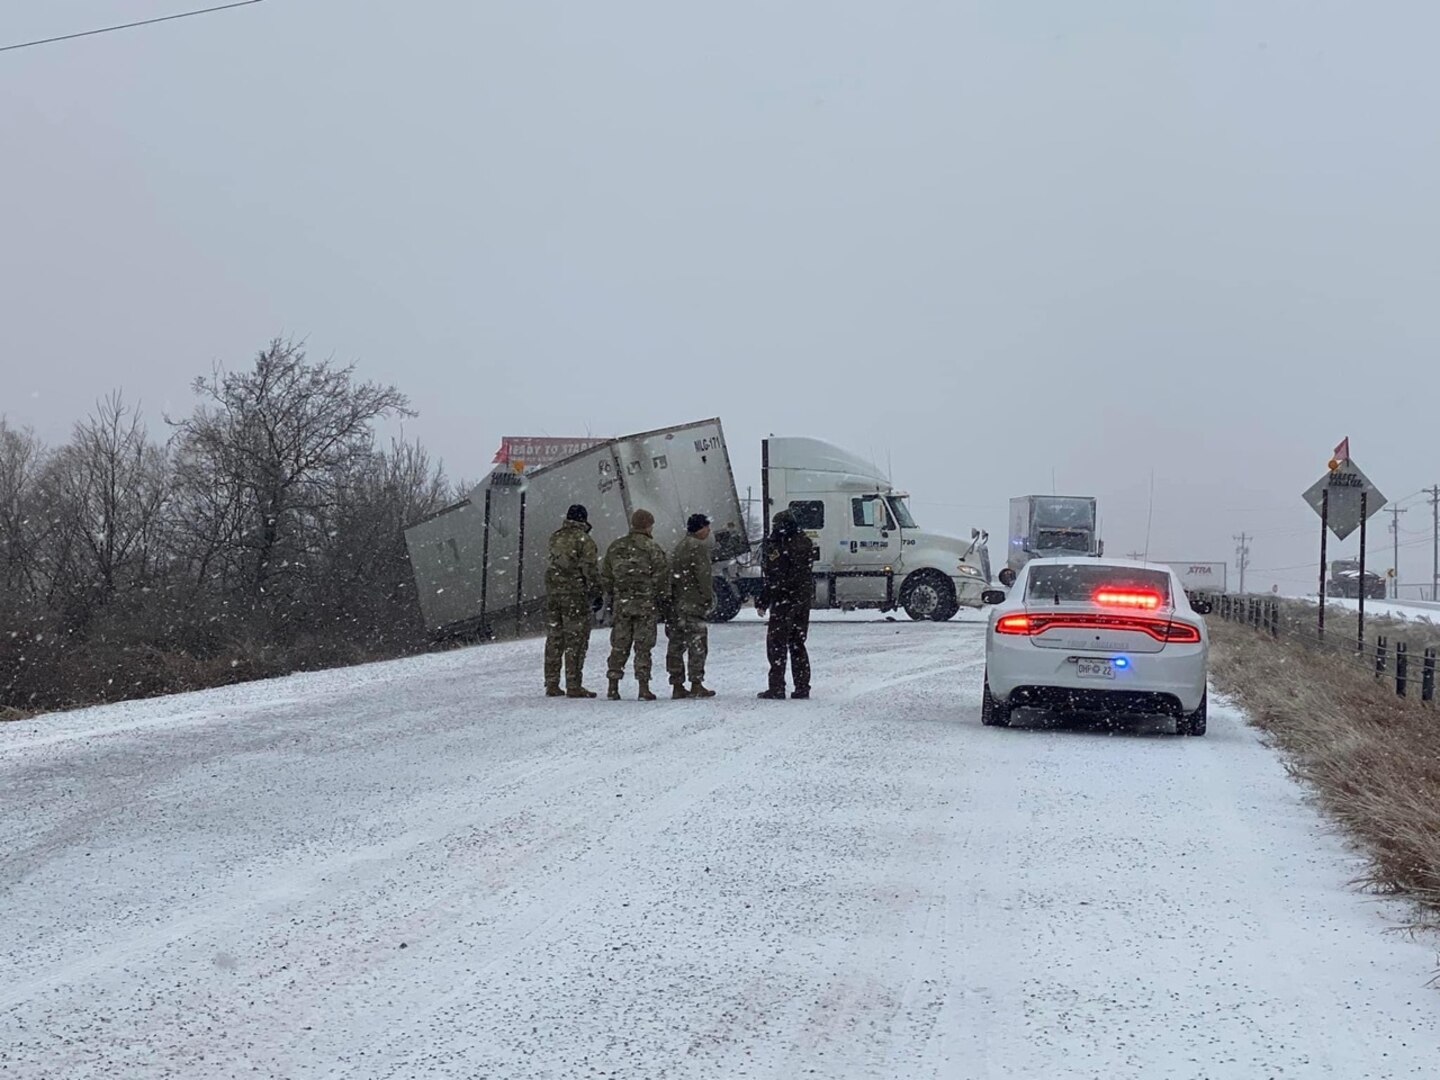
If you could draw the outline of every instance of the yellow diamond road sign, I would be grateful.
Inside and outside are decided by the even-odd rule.
[[[1328,490],[1328,526],[1338,539],[1344,540],[1360,526],[1362,493],[1366,494],[1364,510],[1366,518],[1374,515],[1387,503],[1386,499],[1354,462],[1347,460],[1340,463],[1338,468],[1325,474],[1303,494],[1303,498],[1317,513],[1321,514],[1325,494]]]

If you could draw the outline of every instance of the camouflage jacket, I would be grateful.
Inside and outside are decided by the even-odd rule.
[[[678,542],[671,560],[672,602],[677,614],[704,617],[714,604],[714,584],[709,544],[688,534]]]
[[[546,587],[549,594],[589,599],[600,594],[600,575],[598,563],[598,549],[586,526],[581,522],[567,521],[551,537],[549,543],[549,559],[546,574]]]
[[[633,531],[610,544],[606,551],[601,570],[601,580],[604,591],[612,596],[615,611],[634,611],[659,608],[668,602],[671,588],[668,561],[662,549],[649,535]]]

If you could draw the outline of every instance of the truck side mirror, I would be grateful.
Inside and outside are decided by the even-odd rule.
[[[981,598],[983,604],[990,605],[997,605],[1005,602],[1007,595],[1005,591],[1000,589],[987,589],[982,591]]]

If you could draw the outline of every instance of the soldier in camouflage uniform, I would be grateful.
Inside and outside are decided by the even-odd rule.
[[[702,514],[693,514],[687,522],[687,535],[678,542],[671,559],[672,598],[670,614],[665,625],[668,642],[666,665],[675,699],[691,697],[708,698],[716,695],[703,684],[708,647],[708,626],[706,618],[714,602],[714,587],[711,554],[707,542],[711,531],[709,518]],[[688,652],[690,688],[686,689],[686,656]]]
[[[565,522],[550,538],[546,576],[547,632],[544,663],[546,696],[567,696],[573,698],[593,698],[598,695],[583,686],[583,668],[593,621],[594,606],[601,596],[597,546],[589,534],[588,512],[585,506],[577,504],[570,507]],[[559,688],[563,661],[567,690]]]
[[[634,673],[639,685],[638,699],[648,701],[657,700],[649,686],[652,669],[652,652],[657,640],[657,624],[661,611],[669,606],[670,584],[668,560],[652,536],[654,517],[649,511],[640,508],[632,514],[630,534],[616,540],[607,548],[601,570],[602,587],[611,598],[613,618],[608,674],[609,682],[607,698],[619,700],[619,686],[632,646],[634,651]]]

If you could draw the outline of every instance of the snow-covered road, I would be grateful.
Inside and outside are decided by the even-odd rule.
[[[712,702],[577,702],[539,697],[540,642],[526,641],[37,719],[0,728],[0,1071],[9,1080],[97,1077],[622,1078],[1125,1078],[1426,1077],[1440,1075],[1440,993],[1427,989],[1434,949],[1384,931],[1397,910],[1346,890],[1357,865],[1237,715],[1217,707],[1206,739],[1174,739],[1164,727],[984,729],[979,723],[981,626],[839,621],[815,624],[816,697],[810,702],[762,702],[763,630],[746,620],[712,630]],[[605,648],[598,633],[590,657],[596,683]]]

